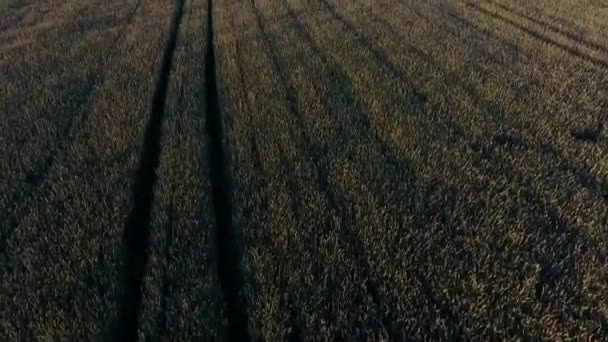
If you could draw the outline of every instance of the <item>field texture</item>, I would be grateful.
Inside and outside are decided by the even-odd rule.
[[[194,341],[236,341],[571,340],[608,340],[608,3],[602,0],[479,1],[349,0],[7,0],[0,3],[0,341]]]

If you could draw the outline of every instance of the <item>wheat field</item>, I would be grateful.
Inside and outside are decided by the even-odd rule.
[[[108,0],[4,0],[0,6],[0,341],[100,340],[105,341],[240,341],[573,340],[600,341],[608,339],[608,5],[603,0],[454,0]]]

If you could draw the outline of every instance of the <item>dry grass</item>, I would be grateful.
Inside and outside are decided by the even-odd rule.
[[[185,4],[185,11],[174,59],[163,130],[162,146],[151,229],[150,257],[144,285],[142,312],[140,320],[140,337],[147,341],[180,341],[207,340],[223,335],[223,303],[215,269],[213,235],[215,222],[213,215],[205,130],[204,65],[202,61],[208,42],[204,37],[206,33],[207,2],[196,0]]]
[[[435,339],[540,337],[551,339],[585,336],[595,340],[606,334],[607,252],[606,147],[603,95],[607,74],[601,33],[566,35],[516,16],[517,27],[485,12],[512,18],[500,4],[381,2],[244,1],[223,5],[224,38],[219,41],[225,67],[221,76],[234,106],[229,111],[240,212],[236,214],[246,235],[246,266],[250,274],[250,311],[252,331],[266,341],[296,336],[303,339],[368,338],[416,336]],[[597,21],[589,20],[583,27],[593,31]]]
[[[213,15],[223,134],[210,134],[206,127],[212,118],[205,54],[209,51],[207,0],[187,0],[170,69],[165,108],[154,108],[159,75],[175,2],[55,2],[10,1],[0,8],[0,85],[7,96],[0,109],[9,114],[0,124],[0,173],[0,275],[0,340],[98,339],[110,330],[125,287],[120,275],[130,252],[121,241],[129,213],[138,209],[130,186],[137,184],[147,139],[159,139],[159,166],[151,161],[150,237],[146,250],[138,331],[141,340],[225,340],[232,325],[230,290],[242,290],[249,331],[255,340],[325,341],[338,340],[604,340],[608,335],[608,106],[608,13],[602,0],[517,1],[311,0],[228,0],[215,2]],[[233,192],[235,240],[220,246],[243,250],[244,284],[226,283],[239,269],[217,269],[230,262],[219,259],[217,233],[220,228],[217,190]],[[149,138],[145,133],[151,114],[161,110],[162,135]],[[229,166],[235,187],[217,183],[214,171]],[[213,165],[223,151],[230,165]],[[225,137],[226,149],[214,147],[217,138]]]
[[[35,13],[26,15],[9,29],[3,32],[0,65],[0,80],[6,101],[2,101],[0,111],[7,114],[1,125],[0,149],[3,153],[4,159],[0,171],[3,175],[0,185],[0,217],[3,221],[29,190],[30,185],[34,187],[58,156],[86,118],[82,113],[90,111],[90,104],[96,87],[103,82],[106,61],[117,54],[116,46],[129,23],[131,6],[117,7],[118,3],[107,2],[107,11],[115,13],[116,19],[110,19],[98,1],[80,5],[60,6],[48,13],[43,9],[53,4],[42,2]],[[35,4],[30,6],[22,5],[26,8],[38,8]],[[103,23],[101,30],[93,29]],[[23,23],[31,23],[32,27]]]
[[[18,177],[1,179],[10,180],[25,197],[18,197],[19,203],[2,203],[3,216],[7,204],[11,209],[2,220],[0,304],[3,308],[0,319],[0,340],[96,340],[109,326],[110,321],[115,315],[115,305],[120,292],[118,271],[122,262],[121,239],[125,218],[131,205],[129,190],[140,149],[143,133],[150,111],[150,100],[155,83],[154,72],[158,67],[173,8],[171,1],[137,2],[122,3],[121,14],[135,10],[129,20],[120,23],[119,35],[108,32],[109,38],[99,41],[80,33],[68,42],[60,43],[67,37],[52,35],[37,43],[37,51],[23,51],[19,62],[7,68],[17,71],[14,79],[4,80],[3,84],[16,88],[20,93],[9,92],[10,108],[1,111],[8,113],[9,125],[0,130],[2,136],[3,174],[19,173]],[[74,78],[94,71],[101,74],[90,79],[91,94],[87,95],[86,106],[79,107],[64,99],[81,95],[73,89],[85,89]],[[97,2],[87,9],[92,17],[81,14],[76,21],[94,21],[103,17],[105,5],[110,12],[118,8],[118,3]],[[25,170],[35,169],[38,160],[47,158],[49,152],[54,154],[53,161],[35,181],[35,187],[29,182]],[[50,58],[42,65],[37,56],[56,55],[57,63]],[[60,125],[72,117],[78,122],[68,128]],[[14,163],[14,156],[23,156],[25,166]],[[51,132],[67,130],[66,136]],[[82,51],[79,56],[69,50]],[[59,88],[58,80],[66,84]],[[67,43],[70,49],[61,49]],[[20,144],[19,139],[29,140]]]

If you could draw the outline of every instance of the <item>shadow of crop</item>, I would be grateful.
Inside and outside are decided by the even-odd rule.
[[[150,117],[146,129],[142,148],[132,187],[131,199],[132,207],[125,224],[123,239],[125,254],[124,268],[121,273],[123,294],[120,300],[112,340],[117,341],[138,341],[139,314],[142,300],[142,282],[148,259],[148,247],[150,231],[150,219],[154,195],[154,189],[157,179],[157,171],[161,150],[162,124],[165,112],[167,92],[180,25],[182,19],[185,0],[177,0],[175,11],[171,23],[168,40],[164,50],[161,64],[153,96]]]
[[[225,142],[224,124],[220,106],[220,95],[217,88],[216,69],[216,56],[214,39],[213,0],[208,0],[207,27],[206,33],[208,45],[205,57],[205,78],[206,130],[209,144],[207,154],[209,158],[212,199],[216,225],[214,233],[216,247],[217,267],[220,284],[222,289],[226,306],[226,316],[229,326],[229,337],[231,341],[247,341],[251,339],[248,328],[248,316],[243,295],[244,277],[242,269],[242,249],[240,245],[240,232],[233,219],[234,206],[233,199],[233,182],[230,165],[231,156]]]
[[[559,42],[545,35],[518,23],[509,18],[506,17],[488,10],[473,3],[467,3],[467,6],[473,9],[480,14],[486,17],[489,17],[500,21],[514,28],[531,36],[541,42],[559,49],[575,57],[577,57],[593,65],[606,69],[608,69],[608,63],[604,60],[594,57],[579,51],[569,46]]]
[[[540,155],[554,160],[563,166],[563,171],[571,173],[582,186],[590,190],[594,195],[599,196],[604,193],[608,194],[608,182],[594,175],[583,166],[568,158],[561,152],[546,143],[536,146],[531,142],[525,142],[521,136],[515,137],[513,132],[497,132],[493,138],[493,142],[500,145],[504,145],[517,150],[524,150],[533,149]],[[499,103],[484,96],[473,83],[466,80],[455,72],[449,71],[437,62],[428,54],[413,46],[403,46],[405,52],[415,55],[418,60],[427,63],[435,70],[444,75],[445,82],[451,87],[457,87],[463,90],[467,96],[477,108],[488,112],[492,121],[505,120],[516,114],[508,111]],[[572,135],[577,135],[582,139],[599,139],[603,125],[600,118],[596,127],[592,128],[586,128],[589,132],[572,131]],[[388,33],[387,37],[394,42],[401,42],[400,34],[393,29],[389,23],[383,20],[376,20]],[[465,137],[464,133],[459,136],[459,140]],[[459,126],[455,122],[448,126]],[[454,14],[453,18],[463,19]],[[436,135],[444,134],[438,130]],[[370,13],[371,18],[375,15]],[[433,129],[440,129],[440,126]],[[502,141],[506,139],[511,141]]]
[[[608,48],[600,44],[590,40],[582,36],[564,30],[548,22],[543,20],[539,17],[533,17],[520,10],[505,5],[494,1],[488,0],[487,2],[494,5],[515,16],[528,21],[546,30],[556,33],[572,40],[578,45],[581,45],[587,48],[598,50],[608,55]]]
[[[328,69],[326,73],[331,86],[325,89],[325,94],[321,100],[324,108],[331,116],[335,140],[328,143],[314,141],[307,133],[303,133],[305,141],[301,145],[300,150],[310,156],[316,172],[319,189],[324,196],[329,209],[340,217],[340,233],[350,255],[360,268],[364,280],[365,288],[375,305],[383,326],[393,338],[398,339],[400,329],[391,303],[387,303],[380,292],[380,285],[373,269],[367,260],[365,246],[359,235],[354,229],[353,214],[349,208],[348,201],[330,179],[327,160],[323,157],[338,153],[341,146],[363,149],[363,145],[376,147],[383,159],[382,167],[374,170],[381,173],[381,178],[397,186],[412,189],[418,184],[414,172],[407,162],[394,154],[393,150],[381,137],[370,121],[369,112],[356,96],[352,81],[328,52],[324,51],[315,42],[306,28],[287,2],[283,4],[287,11],[287,18],[291,27],[306,51],[319,58]],[[297,92],[293,84],[289,83],[285,65],[273,51],[279,51],[272,38],[273,34],[269,30],[253,4],[256,13],[258,24],[266,42],[268,53],[275,69],[286,89],[286,100],[299,125],[307,132],[304,114],[298,110],[302,105],[296,96]],[[441,315],[448,314],[447,305],[437,297],[428,288],[424,292],[430,305],[441,307]],[[450,329],[456,331],[462,327],[453,314],[445,318],[454,326]],[[375,58],[382,66],[391,62],[376,50]],[[330,308],[333,296],[330,283],[326,299]],[[400,79],[404,86],[410,84],[402,74],[398,73],[395,77]],[[369,186],[379,186],[377,180],[369,179]],[[456,339],[463,333],[455,332],[451,335]],[[390,64],[388,68],[397,73],[395,65]],[[418,92],[413,92],[417,98],[425,96]],[[427,281],[419,274],[418,275],[423,283]],[[379,187],[377,192],[381,195],[383,191]],[[333,314],[329,313],[329,320]]]
[[[596,242],[584,232],[569,225],[561,219],[557,210],[544,202],[539,195],[529,190],[522,199],[528,203],[526,207],[536,208],[532,216],[526,218],[527,227],[541,227],[541,231],[530,231],[529,233],[540,241],[545,246],[559,246],[559,248],[552,248],[547,252],[552,263],[561,266],[547,269],[560,269],[561,283],[550,284],[554,289],[553,293],[569,293],[574,297],[578,295],[568,291],[569,285],[573,289],[581,284],[580,276],[573,260],[577,257],[576,246],[582,244],[593,249],[593,253],[599,256],[603,261],[605,258]],[[481,158],[492,160],[490,165],[505,166],[496,168],[478,165],[483,170],[489,174],[502,176],[512,181],[526,179],[526,176],[517,172],[507,172],[509,162],[496,154],[492,143],[477,141],[466,134],[457,138],[463,143],[470,146]],[[481,108],[493,108],[491,112],[496,112],[499,117],[505,117],[506,113],[499,105],[480,96],[473,85],[466,86],[465,82],[465,89],[473,99],[478,99],[476,103]],[[494,144],[508,145],[512,148],[518,149],[527,148],[527,144],[513,136],[499,134],[494,136]],[[451,75],[451,79],[458,80],[454,82],[462,87],[463,81],[458,79],[456,75]],[[553,154],[552,157],[564,159],[561,155]],[[553,304],[558,303],[559,299],[554,298]],[[524,186],[531,189],[531,183]],[[565,235],[569,239],[564,239]]]
[[[79,131],[88,118],[97,84],[102,84],[107,77],[108,57],[120,45],[131,22],[133,17],[140,7],[141,0],[139,0],[134,7],[124,19],[124,26],[113,41],[107,52],[98,62],[99,67],[91,71],[84,80],[76,84],[68,84],[67,88],[63,93],[69,94],[69,97],[75,99],[70,105],[68,114],[68,107],[63,113],[68,117],[68,121],[60,132],[58,140],[49,147],[47,154],[35,162],[25,174],[22,183],[15,188],[9,196],[8,205],[0,211],[0,225],[6,227],[0,231],[0,255],[4,254],[6,247],[6,242],[18,224],[17,214],[20,208],[37,193],[38,189],[44,182],[53,166],[73,143],[77,137]]]

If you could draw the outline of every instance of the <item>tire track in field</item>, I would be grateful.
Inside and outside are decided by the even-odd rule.
[[[395,325],[396,320],[395,311],[391,304],[384,301],[373,268],[368,260],[365,245],[360,235],[353,229],[354,223],[349,212],[346,199],[340,193],[338,189],[330,180],[329,171],[322,160],[318,157],[323,155],[323,149],[310,143],[310,137],[307,142],[308,147],[313,146],[311,155],[316,168],[320,173],[320,184],[331,207],[341,218],[341,232],[347,243],[352,257],[361,268],[365,278],[365,286],[378,311],[380,320],[391,338],[397,339]],[[362,131],[366,131],[375,145],[380,147],[381,154],[389,164],[407,173],[406,183],[414,184],[417,180],[411,167],[392,154],[391,148],[386,144],[370,121],[369,117],[361,114],[367,112],[356,98],[347,98],[346,103],[353,103],[359,110],[360,115],[356,119]],[[330,67],[333,75],[343,83],[345,88],[352,88],[345,73],[337,67],[338,62],[330,57],[325,57],[321,48],[316,44],[297,14],[286,0],[281,1],[287,12],[288,18],[295,32],[302,41],[306,43],[317,56],[322,60],[323,64]],[[412,93],[413,104],[415,112],[421,112],[426,101],[426,95],[419,92],[403,77],[398,77]],[[342,116],[341,110],[325,98],[321,100],[323,105],[328,111]],[[381,61],[386,61],[380,53],[373,56]],[[340,98],[339,94],[331,94],[329,98]],[[301,127],[306,127],[301,119]],[[384,305],[388,310],[382,310]],[[349,135],[343,132],[344,137]],[[394,70],[389,64],[389,69]]]
[[[521,10],[507,6],[492,0],[488,0],[488,3],[498,7],[516,17],[522,20],[526,20],[531,23],[546,30],[550,31],[567,38],[572,41],[572,43],[580,45],[590,50],[591,50],[608,55],[608,48],[581,35],[580,36],[560,28],[549,22],[545,21],[540,18],[536,18],[532,17]],[[578,140],[595,143],[600,141],[605,122],[608,122],[608,111],[604,110],[605,113],[599,115],[595,127],[587,127],[580,129],[571,129],[571,135]],[[608,197],[608,192],[607,190],[605,197]]]
[[[530,227],[536,227],[538,231],[530,232],[548,246],[558,245],[562,247],[556,249],[559,263],[546,259],[546,255],[534,255],[535,259],[542,265],[542,276],[537,285],[536,295],[539,301],[549,307],[554,304],[544,294],[545,290],[554,291],[559,286],[558,281],[561,277],[567,277],[569,281],[575,283],[570,288],[580,288],[582,280],[576,269],[577,259],[576,246],[582,243],[585,249],[591,249],[590,253],[603,265],[607,257],[593,237],[562,219],[558,209],[544,202],[541,196],[533,190],[528,190],[521,194],[522,199],[532,208],[536,208],[537,215],[547,215],[527,218]],[[423,52],[414,48],[414,53],[447,76],[450,81],[461,86],[479,108],[487,108],[492,107],[501,112],[501,116],[508,114],[497,104],[481,96],[473,86],[459,79],[456,74],[445,71]],[[495,165],[510,165],[508,160],[494,152],[493,145],[479,140],[467,135],[458,138],[483,159],[489,160]],[[587,186],[592,190],[603,185],[587,183],[602,180],[586,180],[584,172],[577,169],[575,165],[560,153],[545,143],[539,148],[539,152],[548,153],[554,158],[567,162],[566,168],[577,176],[582,185]],[[533,184],[523,173],[500,167],[499,172],[486,166],[477,165],[480,169],[489,174],[500,175],[511,182],[523,180],[523,187],[527,189],[533,188]],[[594,317],[602,326],[606,326],[606,319],[600,313],[592,313],[588,318]],[[399,36],[390,26],[386,28],[391,32],[393,42],[400,42]],[[445,312],[450,318],[449,308],[438,302],[438,309]],[[421,284],[424,289],[430,289],[430,284],[422,280]],[[494,137],[498,144],[506,138]],[[516,141],[509,141],[506,143],[519,143]],[[429,298],[434,301],[431,293]]]
[[[463,326],[458,317],[446,302],[433,293],[432,288],[427,278],[415,269],[413,273],[415,282],[425,296],[425,300],[435,308],[440,316],[449,324],[448,331],[452,340],[457,341],[461,340],[464,335]],[[345,29],[353,34],[362,44],[365,48],[373,54],[381,65],[386,65],[391,73],[397,75],[402,75],[398,67],[386,57],[385,53],[374,46],[367,37],[356,28],[354,24],[340,14],[335,7],[326,0],[322,0],[321,4],[331,16],[333,20],[343,25]],[[447,127],[441,127],[441,129],[447,129],[456,133],[457,138],[462,138],[463,130],[457,123],[451,121],[445,123]],[[397,78],[407,87],[416,87],[413,83],[402,76]],[[426,95],[420,91],[416,91],[415,94],[423,99],[425,104],[427,102]]]
[[[473,48],[475,52],[479,53],[485,58],[502,67],[509,67],[523,58],[529,58],[517,45],[504,39],[487,29],[481,27],[467,19],[457,15],[452,7],[445,5],[431,4],[432,7],[437,15],[443,16],[446,20],[445,29],[457,39],[462,39],[463,32],[459,31],[462,26],[466,27],[471,35],[479,39],[479,42],[467,43]],[[501,46],[504,46],[506,51],[509,51],[509,60],[507,61],[497,58],[496,52],[491,52],[487,46],[481,45],[487,40],[499,42]],[[424,16],[420,15],[428,24],[433,24],[433,19],[429,16]],[[448,26],[456,26],[453,30]]]
[[[487,3],[491,4],[500,8],[514,16],[532,23],[547,30],[553,31],[555,33],[561,35],[574,41],[574,43],[579,44],[591,50],[597,50],[606,54],[608,54],[608,48],[600,44],[590,40],[582,36],[578,36],[575,34],[562,29],[550,23],[543,20],[539,17],[535,18],[518,9],[510,7],[492,0],[487,0]]]
[[[399,70],[399,68],[389,59],[383,51],[375,46],[368,40],[361,37],[361,33],[347,20],[337,12],[335,6],[325,0],[320,1],[320,3],[326,10],[330,14],[332,19],[340,23],[357,38],[360,43],[369,51],[377,62],[379,66],[394,77],[411,92],[411,104],[415,113],[420,115],[424,110],[428,99],[427,95],[419,91],[411,80],[403,75]]]
[[[243,292],[244,276],[242,272],[242,250],[239,244],[240,239],[239,232],[233,221],[233,182],[230,165],[230,156],[225,141],[224,123],[220,107],[220,96],[218,89],[216,70],[216,55],[214,41],[213,0],[208,0],[207,40],[208,44],[205,59],[205,79],[206,129],[209,142],[207,151],[209,158],[212,199],[216,225],[214,233],[218,275],[226,306],[226,318],[228,322],[228,336],[231,341],[249,341],[248,318]]]
[[[131,11],[125,18],[124,28],[117,34],[117,38],[113,41],[105,58],[100,58],[100,67],[90,73],[88,78],[85,82],[86,86],[84,90],[79,89],[83,94],[74,105],[75,111],[82,115],[71,115],[66,125],[61,131],[60,137],[51,148],[47,155],[39,159],[31,170],[25,173],[22,185],[17,187],[9,196],[8,205],[0,211],[0,226],[4,227],[0,232],[0,256],[5,252],[7,241],[18,224],[17,219],[17,213],[26,202],[35,195],[40,186],[44,183],[52,167],[62,156],[76,138],[79,130],[87,119],[97,90],[96,84],[103,84],[107,76],[106,69],[110,61],[110,57],[124,39],[134,16],[139,9],[142,1],[138,0]]]
[[[162,273],[162,282],[160,294],[160,309],[158,312],[156,319],[156,336],[160,336],[161,340],[167,338],[166,333],[168,329],[169,313],[169,303],[173,293],[172,278],[173,276],[171,268],[171,250],[173,247],[175,238],[174,235],[175,208],[173,202],[169,207],[167,221],[164,227],[165,234],[164,239],[163,255],[165,263],[163,264]]]
[[[550,45],[563,51],[575,57],[577,57],[593,65],[604,69],[608,69],[608,62],[599,58],[588,55],[574,48],[559,42],[552,38],[546,36],[517,22],[498,13],[493,12],[482,7],[474,3],[467,3],[466,6],[469,7],[483,16],[492,18],[502,22],[516,29],[529,35],[543,43]]]
[[[142,298],[142,281],[148,258],[147,251],[149,240],[150,217],[154,195],[154,189],[157,178],[157,171],[161,149],[162,125],[165,109],[167,92],[180,24],[182,19],[185,0],[177,0],[175,12],[171,22],[168,40],[165,48],[153,96],[150,117],[144,136],[139,162],[132,187],[131,201],[132,207],[126,221],[123,238],[125,258],[125,263],[121,274],[123,291],[120,301],[112,338],[109,340],[118,341],[138,341],[138,321]]]
[[[592,249],[594,254],[598,256],[604,261],[605,257],[596,242],[587,234],[569,225],[561,219],[557,210],[544,202],[538,194],[529,191],[524,197],[525,202],[532,203],[532,207],[538,208],[538,213],[546,213],[548,217],[548,222],[536,217],[530,223],[531,227],[538,226],[543,228],[538,237],[544,241],[559,241],[559,234],[568,235],[568,240],[565,242],[567,251],[573,251],[575,242],[583,242]],[[486,146],[478,141],[470,142],[471,137],[464,133],[456,136],[457,140],[469,145],[472,149],[484,159],[492,160],[496,164],[508,165],[507,161],[493,152],[491,146]],[[448,311],[449,307],[435,300],[430,292],[427,296],[430,301],[436,304],[438,311],[444,313],[448,318],[453,315]],[[573,261],[568,259],[567,263],[565,273],[572,275],[574,282],[579,280],[578,276],[572,271]],[[511,180],[517,179],[521,179],[524,175],[504,173],[504,177]],[[354,25],[343,18],[346,27],[353,30],[357,30]],[[421,286],[427,292],[427,286],[428,282],[420,279]],[[448,127],[458,127],[457,123],[451,122],[446,125]],[[551,230],[552,224],[557,226],[557,233]],[[435,127],[439,133],[444,130],[444,127]],[[461,327],[458,323],[452,327],[459,327],[457,331],[461,331]],[[490,169],[485,171],[491,173],[495,173],[495,170]],[[550,270],[555,266],[550,265],[546,268]],[[560,254],[563,258],[567,254]],[[527,187],[531,187],[531,184],[526,184]],[[560,273],[565,271],[561,268]],[[483,102],[488,100],[480,99]]]
[[[606,200],[608,197],[608,182],[604,179],[595,175],[589,170],[592,168],[587,165],[581,165],[564,155],[563,153],[547,143],[543,143],[536,147],[532,142],[518,141],[520,142],[510,141],[510,145],[519,145],[528,149],[534,149],[539,155],[543,155],[556,161],[561,164],[565,171],[570,172],[577,180],[580,185],[588,190],[600,200]],[[415,47],[414,46],[404,47],[408,53],[416,55],[420,61],[423,61],[435,70],[439,70],[444,76],[445,82],[451,86],[457,86],[463,90],[471,101],[480,109],[487,109],[494,114],[489,118],[510,118],[512,114],[498,103],[484,96],[476,88],[474,84],[461,78],[457,73],[447,70],[434,61],[430,55]],[[404,40],[401,34],[396,31],[389,22],[374,13],[369,13],[372,20],[388,31],[390,35],[388,38],[397,44]],[[481,30],[476,25],[465,19],[444,9],[439,8],[456,21],[474,30]],[[496,36],[490,37],[500,42],[504,41]],[[495,140],[503,140],[500,135],[496,135]],[[598,124],[601,131],[601,117]],[[508,144],[503,142],[503,146]]]
[[[496,113],[497,117],[506,118],[511,116],[509,112],[499,104],[494,101],[483,96],[472,83],[462,79],[454,72],[446,70],[433,60],[430,55],[414,47],[410,47],[409,52],[414,54],[445,76],[446,82],[451,85],[460,87],[474,104],[480,109],[487,108]],[[543,143],[534,149],[541,155],[547,155],[554,159],[576,178],[581,186],[586,188],[599,199],[605,198],[608,193],[608,183],[603,179],[595,176],[587,170],[582,170],[571,160],[547,143]],[[498,164],[509,165],[507,161],[493,153],[490,146],[486,146],[478,139],[468,134],[463,134],[458,138],[461,143],[467,145],[484,159],[489,159]],[[532,143],[527,142],[505,135],[496,134],[493,138],[495,145],[519,145],[523,148],[534,148]],[[402,41],[399,35],[386,20],[381,20],[377,15],[371,14],[375,21],[389,31],[391,40],[397,43]],[[597,255],[604,259],[608,258],[600,250],[593,238],[584,233],[580,233],[580,239],[589,244],[597,251]],[[535,207],[541,207],[545,211],[552,213],[552,221],[560,221],[556,209],[543,203],[542,207],[536,204]],[[574,229],[563,222],[559,224],[564,231]],[[511,179],[526,179],[523,174],[517,174]],[[542,202],[540,197],[534,197],[532,202]],[[443,134],[438,130],[437,134]]]
[[[308,154],[315,170],[318,185],[327,202],[330,206],[342,219],[341,227],[344,233],[350,230],[346,226],[343,211],[339,210],[335,195],[336,191],[330,183],[329,178],[329,171],[319,156],[323,155],[324,148],[313,142],[306,129],[306,125],[303,113],[299,110],[300,102],[296,95],[297,91],[293,84],[289,81],[288,72],[284,67],[275,51],[279,51],[277,46],[270,37],[272,34],[269,30],[256,5],[254,0],[249,1],[255,16],[258,28],[262,34],[262,38],[266,46],[267,53],[281,83],[286,89],[286,100],[289,112],[293,114],[299,126],[303,128],[302,133],[305,146],[301,146],[301,151]],[[374,294],[378,293],[377,287],[373,282],[369,265],[364,261],[363,252],[359,242],[357,245],[357,252],[351,249],[350,253],[355,259],[359,265],[366,269],[362,272],[366,275],[366,287],[371,293],[378,306],[379,296]],[[298,326],[294,324],[298,319],[288,308],[289,316],[289,320],[293,326],[289,327],[299,332]],[[299,334],[289,336],[290,340],[297,341],[302,338]],[[332,305],[332,312],[328,318],[330,322],[335,315]],[[349,247],[354,248],[350,244],[353,238],[348,238]],[[302,26],[298,34],[302,37]],[[302,39],[310,43],[311,41],[305,37]],[[317,46],[314,52],[318,52],[319,48]],[[331,304],[332,299],[330,298],[327,303]]]
[[[577,18],[571,18],[565,19],[567,18],[562,17],[560,13],[552,13],[544,12],[542,15],[550,22],[554,22],[573,30],[580,30],[581,28],[580,24],[577,23]],[[602,25],[596,21],[593,21],[593,23],[599,30],[597,33],[604,39],[608,38],[607,32],[608,32],[608,25]],[[539,8],[528,8],[531,10],[535,11],[536,13],[540,12]]]
[[[581,186],[587,188],[595,196],[599,199],[606,199],[608,196],[608,183],[603,179],[592,174],[587,166],[582,167],[545,142],[537,147],[523,141],[515,142],[517,141],[503,142],[502,144],[512,143],[516,145],[518,144],[527,149],[535,149],[540,155],[546,155],[560,163],[566,170],[575,176]],[[482,95],[471,82],[461,79],[456,73],[446,70],[434,61],[430,55],[415,47],[414,46],[405,47],[408,53],[416,55],[420,60],[427,64],[435,70],[439,70],[445,77],[446,82],[451,85],[456,86],[462,89],[473,103],[480,109],[486,108],[494,114],[490,117],[507,118],[512,115],[498,103]],[[394,29],[390,23],[374,13],[370,13],[371,19],[390,33],[390,40],[397,44],[405,39]],[[499,134],[494,136],[494,140],[499,142],[504,139]],[[469,139],[473,138],[460,133],[460,139],[464,138]],[[463,18],[456,16],[453,17],[459,22]],[[460,127],[455,122],[448,126]],[[492,38],[503,41],[496,36]],[[478,29],[475,25],[471,29]]]
[[[250,129],[247,134],[247,139],[251,148],[253,170],[261,175],[259,177],[255,177],[249,182],[255,182],[254,188],[259,189],[258,195],[261,197],[258,203],[261,213],[267,213],[269,209],[269,198],[272,197],[267,182],[263,181],[271,178],[267,171],[264,169],[262,156],[260,152],[260,145],[259,136],[268,136],[267,127],[257,125],[254,117],[251,112],[245,111],[248,113],[247,120]],[[295,306],[289,298],[281,298],[280,304],[280,309],[288,313],[287,323],[285,327],[286,332],[285,340],[291,342],[297,342],[302,341],[302,327],[303,325],[300,312],[294,309]],[[239,80],[240,90],[235,96],[240,96],[245,100],[247,97],[242,90],[248,87],[242,65],[248,62],[241,50],[241,42],[238,38],[235,43],[235,48],[236,68]],[[253,241],[267,241],[269,238],[260,233],[259,224],[254,224],[255,226],[251,229],[249,238]],[[289,190],[293,194],[298,194],[297,183],[288,177]],[[245,217],[249,216],[252,209],[250,205],[245,204],[241,209],[246,212]],[[280,251],[273,246],[269,246],[270,253],[280,256]],[[276,56],[273,54],[269,55],[272,64],[276,61]],[[233,21],[232,30],[238,31]],[[280,289],[285,286],[278,285]],[[232,107],[229,111],[235,111]],[[284,155],[282,150],[280,155]],[[292,202],[301,203],[296,201],[289,201]]]
[[[380,292],[380,286],[376,281],[372,267],[366,259],[366,253],[364,244],[359,235],[352,228],[354,224],[345,200],[337,188],[330,180],[330,171],[322,156],[327,154],[328,147],[313,141],[305,128],[302,132],[304,145],[299,142],[300,150],[308,154],[314,167],[319,188],[331,210],[341,218],[340,233],[347,242],[346,246],[349,253],[359,267],[365,279],[365,287],[379,314],[379,318],[383,326],[392,337],[396,338],[398,333],[395,328],[396,316],[390,303],[385,303]],[[359,138],[366,137],[375,145],[379,147],[380,154],[386,158],[386,164],[407,174],[406,183],[412,184],[417,180],[408,164],[392,154],[390,148],[382,139],[369,120],[364,114],[365,110],[358,100],[349,96],[352,91],[344,90],[344,94],[333,93],[322,99],[323,106],[329,113],[336,113],[338,117],[353,116],[343,108],[331,103],[328,98],[344,98],[344,102],[354,104],[358,113],[353,120],[347,123],[342,120],[336,123],[338,134],[344,138],[348,137],[347,127],[357,127],[362,132]],[[293,84],[288,81],[288,73],[274,51],[278,51],[278,47],[270,37],[272,35],[257,9],[253,0],[250,0],[252,7],[267,47],[267,52],[278,75],[281,82],[287,90],[286,95],[289,111],[293,114],[299,126],[304,128],[308,126],[305,122],[304,115],[298,108],[302,106],[296,95],[297,91]],[[321,60],[323,64],[329,66],[332,70],[331,74],[347,89],[353,88],[349,84],[348,77],[336,66],[337,62],[329,57],[325,57],[321,49],[313,40],[294,11],[287,2],[282,2],[286,8],[290,24],[297,35]],[[424,95],[414,91],[415,103]],[[332,303],[333,299],[328,297],[328,304]]]

